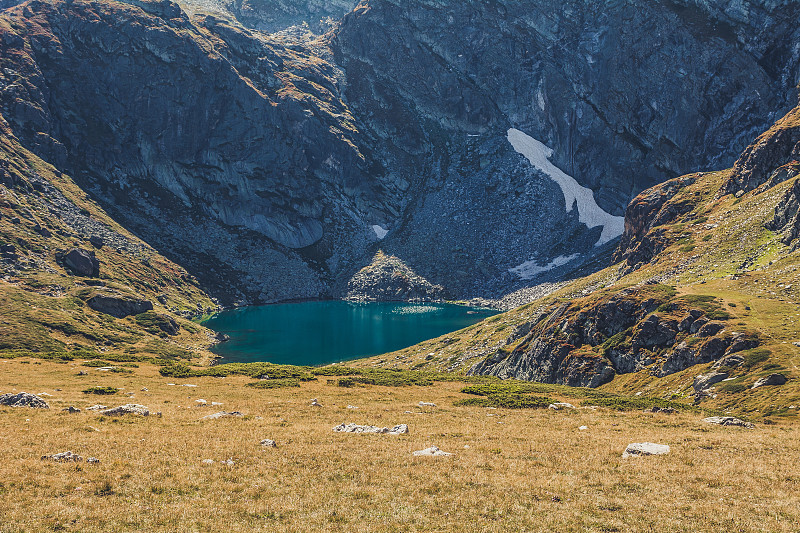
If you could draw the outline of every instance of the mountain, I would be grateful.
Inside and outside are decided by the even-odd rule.
[[[613,249],[626,203],[642,189],[694,169],[727,166],[752,137],[793,106],[799,58],[795,2],[649,2],[642,4],[578,2],[467,1],[454,6],[440,2],[375,0],[359,4],[321,36],[311,32],[315,17],[337,16],[350,6],[343,3],[187,2],[183,7],[166,0],[88,1],[29,1],[0,12],[0,111],[17,143],[68,176],[118,223],[194,276],[205,291],[227,305],[344,295],[350,278],[368,264],[379,248],[400,259],[424,279],[458,298],[499,295],[536,282],[558,279]]]
[[[625,232],[613,257],[614,265],[574,281],[533,302],[456,333],[381,358],[381,363],[371,360],[369,365],[440,369],[577,386],[597,387],[652,396],[689,397],[708,406],[745,411],[775,411],[776,395],[790,403],[799,395],[795,371],[800,360],[800,332],[795,317],[800,294],[800,105],[762,134],[744,151],[730,170],[688,174],[643,191],[626,209]],[[768,378],[782,386],[760,388],[759,382]]]

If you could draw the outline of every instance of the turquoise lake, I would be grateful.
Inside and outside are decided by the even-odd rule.
[[[468,326],[497,313],[496,311],[448,304],[417,304],[386,302],[355,303],[340,301],[315,301],[247,307],[221,312],[202,323],[206,326],[230,336],[230,340],[217,345],[212,351],[223,357],[223,362],[269,362],[281,364],[318,365],[349,360],[394,351]]]

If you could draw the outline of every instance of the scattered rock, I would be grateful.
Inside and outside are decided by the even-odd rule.
[[[99,236],[94,235],[89,238],[90,245],[91,244],[98,249],[103,247],[104,246],[104,242],[103,238]]]
[[[109,408],[107,406],[99,404],[97,404],[90,407],[86,408],[87,411],[98,411]]]
[[[221,461],[221,464],[227,466],[234,466],[235,463],[232,458],[229,458],[229,459]]]
[[[310,406],[318,407],[322,407],[322,405],[318,402],[317,398],[315,398],[311,400]]]
[[[765,377],[760,378],[753,384],[752,389],[764,386],[773,386],[782,385],[787,382],[787,378],[782,374],[775,373]]]
[[[95,295],[87,300],[87,305],[91,308],[99,312],[113,316],[117,318],[123,318],[127,316],[140,314],[149,311],[153,309],[153,304],[148,300],[143,300],[116,296],[100,295]]]
[[[74,454],[70,451],[63,452],[51,455],[45,455],[40,458],[43,460],[51,460],[57,462],[82,462],[83,458],[76,454]]]
[[[696,393],[709,388],[711,386],[728,378],[730,374],[723,372],[712,372],[712,373],[696,376],[693,383],[693,388]]]
[[[140,390],[143,392],[147,392],[150,390],[146,387],[144,387]]]
[[[420,406],[418,407],[436,407],[436,404],[432,402],[428,402],[420,401],[418,405]]]
[[[49,406],[45,400],[36,395],[25,392],[21,392],[16,394],[10,393],[4,394],[0,396],[0,405],[4,405],[14,407],[25,407],[34,408],[49,409]]]
[[[271,447],[276,448],[277,446],[276,442],[273,440],[269,439],[265,439],[260,442],[261,447],[262,446],[267,447]]]
[[[364,425],[359,425],[352,423],[343,423],[333,428],[333,432],[358,433],[385,434],[392,435],[409,434],[408,426],[405,424],[400,424],[390,428],[385,427],[381,428],[376,426]]]
[[[206,459],[202,460],[202,462],[203,464],[210,465],[214,463],[215,462],[211,459]]]
[[[360,409],[357,407],[352,405],[348,405],[347,408],[348,409]]]
[[[70,413],[79,413],[82,411],[81,410],[76,408],[73,406],[69,406],[69,407],[62,409],[62,411]]]
[[[100,414],[107,416],[121,416],[129,414],[144,416],[149,416],[150,413],[148,408],[142,405],[134,404],[127,404],[117,407],[103,410]]]
[[[443,451],[436,446],[432,446],[422,450],[414,451],[412,456],[450,456],[454,454]]]
[[[588,426],[583,425],[578,428],[580,431],[587,430],[588,430]]]
[[[206,406],[208,402],[204,399],[198,399],[194,401],[199,405],[197,406]]]
[[[724,356],[711,366],[713,370],[723,367],[727,367],[734,368],[741,366],[744,362],[744,356],[737,353]]]
[[[654,406],[651,410],[651,412],[655,413],[672,414],[676,413],[676,409],[667,407],[664,408],[656,406]]]
[[[726,416],[715,416],[713,417],[704,418],[702,422],[726,426],[736,426],[743,427],[748,429],[752,429],[756,426],[753,424],[734,417]]]
[[[211,406],[222,406],[223,404],[224,403],[212,401],[211,404]]]
[[[222,411],[202,417],[201,420],[214,420],[223,418],[234,417],[244,417],[243,413],[237,411],[231,412],[226,412]]]
[[[88,375],[86,371],[81,370],[76,374],[79,376],[84,376]]]
[[[87,463],[92,464],[99,464],[100,462],[100,460],[98,458],[94,457],[89,457],[86,461]]]
[[[574,409],[575,409],[575,406],[569,403],[563,402],[559,402],[548,405],[548,408],[553,410]]]
[[[627,446],[622,456],[623,458],[656,455],[662,455],[670,453],[670,446],[646,442],[643,443],[632,443]]]

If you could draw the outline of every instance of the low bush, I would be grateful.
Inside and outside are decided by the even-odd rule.
[[[82,391],[85,394],[108,395],[116,394],[120,390],[114,387],[106,386],[94,386],[96,387],[91,387]]]

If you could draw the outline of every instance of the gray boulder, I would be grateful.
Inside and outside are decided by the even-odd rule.
[[[422,450],[415,451],[411,454],[414,456],[433,456],[437,457],[442,456],[450,456],[454,454],[447,452],[443,451],[436,446],[432,446]]]
[[[643,443],[632,443],[627,446],[622,456],[623,458],[656,455],[662,455],[670,453],[670,446],[646,442]]]
[[[99,312],[113,316],[117,318],[123,318],[127,316],[140,314],[153,309],[153,303],[147,300],[132,299],[118,296],[96,295],[86,301],[89,307]]]
[[[131,414],[143,416],[149,416],[150,413],[148,408],[142,405],[134,404],[128,404],[108,409],[101,411],[101,414],[107,416],[120,416],[128,414]]]
[[[366,425],[359,425],[352,423],[343,423],[333,428],[333,432],[356,433],[361,433],[382,434],[393,435],[408,434],[409,432],[407,424],[400,424],[391,428]]]
[[[93,252],[78,248],[73,248],[63,256],[63,260],[64,266],[78,276],[89,277],[99,277],[99,261],[95,256]]]
[[[726,416],[715,416],[703,419],[703,422],[725,426],[736,426],[743,427],[748,429],[752,429],[756,426],[753,424],[734,417]]]
[[[693,387],[696,393],[709,388],[711,386],[728,378],[730,374],[722,372],[713,372],[711,373],[697,376],[694,380]]]
[[[722,330],[726,326],[722,323],[718,322],[708,322],[701,327],[697,332],[697,337],[710,337],[715,335]]]
[[[752,389],[764,386],[776,386],[785,384],[787,382],[787,378],[782,374],[775,373],[765,377],[760,378],[753,384]]]
[[[49,405],[41,397],[25,392],[21,392],[16,394],[11,393],[3,394],[0,398],[0,405],[15,407],[23,407],[49,409]]]
[[[59,453],[50,455],[46,455],[41,457],[42,460],[51,460],[57,462],[82,462],[83,458],[80,456],[69,451]]]
[[[201,420],[215,420],[223,418],[238,417],[244,417],[243,413],[237,411],[231,412],[226,412],[222,411],[224,412],[219,412],[202,417]]]

